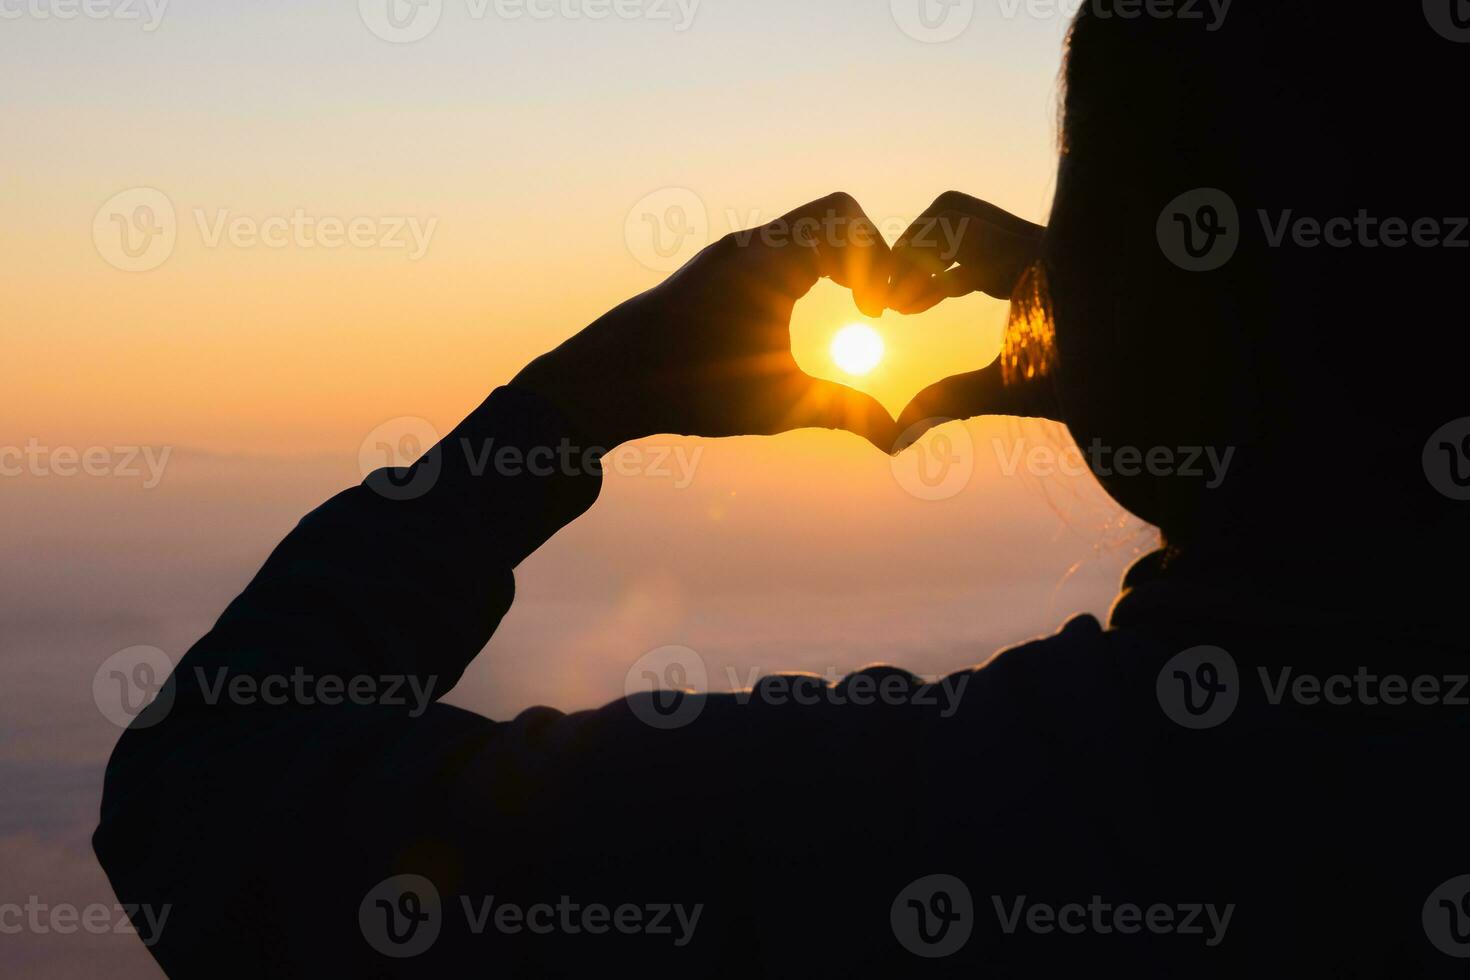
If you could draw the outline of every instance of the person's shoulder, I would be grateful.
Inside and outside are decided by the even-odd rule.
[[[952,691],[964,684],[967,691],[964,715],[972,719],[1026,719],[1029,724],[1046,717],[1069,727],[1100,712],[1109,714],[1135,688],[1147,641],[1131,633],[1107,628],[1093,615],[1083,614],[1072,617],[1054,634],[1035,638],[1003,649],[979,665],[952,675],[944,681]]]
[[[969,671],[996,681],[1038,674],[1065,675],[1079,670],[1086,671],[1099,667],[1103,659],[1109,655],[1111,644],[1109,634],[1096,617],[1090,614],[1079,614],[1070,619],[1054,634],[1034,638],[1001,650]]]
[[[637,690],[601,708],[567,715],[541,707],[524,713],[507,727],[510,742],[538,753],[602,754],[655,743],[661,746],[717,739],[732,725],[749,735],[757,731],[826,726],[847,720],[867,728],[881,716],[897,728],[930,717],[944,721],[960,718],[1014,718],[1018,712],[1045,715],[1068,709],[1081,717],[1123,683],[1131,657],[1121,647],[1128,638],[1103,626],[1095,616],[1085,614],[1072,617],[1054,634],[1030,640],[978,659],[975,665],[945,673],[922,676],[902,666],[875,663],[835,681],[812,674],[779,674],[764,676],[742,691]]]
[[[1105,643],[1105,631],[1099,620],[1091,614],[1078,614],[1070,619],[1055,633],[1034,638],[1001,650],[981,666],[987,668],[1003,662],[1013,662],[1022,658],[1041,656],[1059,657],[1069,653],[1079,655],[1098,652]]]

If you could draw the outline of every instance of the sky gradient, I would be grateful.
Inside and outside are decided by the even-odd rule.
[[[665,274],[650,232],[693,228],[684,249],[841,189],[855,195],[891,239],[941,192],[956,188],[1043,222],[1054,183],[1057,80],[1066,15],[1052,7],[977,0],[954,39],[929,44],[902,29],[904,0],[702,0],[683,31],[677,6],[658,17],[590,19],[576,3],[546,18],[507,19],[466,0],[443,0],[436,29],[413,44],[379,38],[372,3],[168,3],[152,31],[143,2],[99,19],[57,17],[66,0],[0,0],[0,101],[8,124],[0,176],[0,302],[6,382],[0,421],[0,535],[11,558],[0,572],[0,646],[10,677],[0,688],[0,779],[15,788],[0,827],[0,901],[113,902],[86,846],[115,729],[92,703],[92,674],[112,652],[145,643],[178,660],[303,512],[358,479],[375,435],[413,418],[442,434],[527,362]],[[601,503],[519,570],[517,606],[450,700],[501,719],[539,702],[582,710],[620,696],[627,667],[650,648],[679,643],[702,653],[718,688],[783,669],[841,672],[883,659],[925,674],[954,671],[1085,611],[1104,614],[1122,568],[1154,540],[1084,477],[1054,475],[1036,463],[1070,444],[1057,426],[994,419],[941,429],[934,457],[959,468],[929,484],[851,435],[820,433],[712,442],[660,438],[635,448],[630,475],[608,476]],[[982,367],[997,354],[1004,305],[974,297],[910,320],[882,318],[888,358],[863,386],[896,413],[915,391],[947,374]],[[57,977],[158,975],[132,936],[0,936],[0,961]],[[825,352],[833,331],[860,317],[846,292],[824,283],[796,310],[792,348],[808,371],[842,379]],[[1040,454],[1016,468],[1017,443]],[[76,460],[95,447],[93,475]]]

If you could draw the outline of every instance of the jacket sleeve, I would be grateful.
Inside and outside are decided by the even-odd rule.
[[[169,972],[218,971],[244,909],[260,907],[245,892],[263,887],[263,868],[287,864],[277,850],[294,819],[305,834],[317,810],[361,796],[408,798],[443,774],[436,762],[467,738],[493,740],[502,725],[437,703],[489,640],[514,599],[513,568],[594,503],[599,492],[601,447],[584,446],[556,411],[532,394],[503,387],[410,469],[378,471],[307,515],[276,549],[253,580],[180,662],[159,695],[123,735],[109,763],[94,847],[122,902],[154,911],[154,925],[137,916],[145,940]],[[364,839],[383,836],[384,806],[357,821]],[[170,908],[162,928],[155,923],[164,905]]]

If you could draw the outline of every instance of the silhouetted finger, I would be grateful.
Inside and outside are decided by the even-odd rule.
[[[898,434],[897,424],[885,408],[871,396],[834,382],[813,380],[799,398],[787,420],[786,429],[819,428],[848,431],[863,437],[885,454],[892,453]]]
[[[906,316],[925,312],[947,299],[965,296],[980,289],[976,270],[967,266],[960,266],[913,283],[902,290],[890,289],[889,307]]]
[[[930,277],[944,272],[960,260],[966,237],[977,218],[959,210],[931,208],[912,223],[894,244],[891,265],[893,287],[917,287]]]
[[[1028,235],[1036,226],[989,203],[956,191],[949,191],[937,198],[894,243],[896,273],[904,275],[938,274],[960,259],[961,250],[973,226],[987,225],[1014,235]]]
[[[766,240],[773,243],[788,239],[796,254],[791,265],[801,273],[792,285],[799,297],[809,291],[818,278],[826,277],[852,290],[857,305],[867,316],[881,316],[887,300],[890,251],[879,230],[850,194],[837,193],[807,205],[766,226]]]
[[[950,274],[947,296],[956,297],[978,290],[999,299],[1009,299],[1022,273],[1040,255],[1043,230],[1039,225],[1024,233],[970,218],[960,242],[953,244],[951,239],[933,239],[929,246],[916,242],[894,253],[891,264],[895,274],[890,290],[890,305],[901,310],[928,291],[932,279]],[[942,224],[942,228],[957,228],[966,218],[956,217],[954,223]],[[952,256],[960,264],[953,269],[947,265]],[[957,288],[963,282],[965,289]]]
[[[902,441],[893,451],[898,452],[909,447],[934,425],[982,416],[1001,415],[1059,420],[1060,413],[1050,379],[1045,377],[1020,381],[1007,385],[1004,380],[1001,363],[997,361],[987,368],[945,379],[921,391],[903,411],[896,425]]]
[[[941,298],[966,294],[954,291],[955,282],[948,283],[949,292],[934,293],[928,280],[946,274],[956,262],[969,271],[961,281],[969,282],[969,291],[981,291],[1006,300],[1021,272],[1038,256],[1044,229],[987,203],[956,192],[943,195],[902,234],[892,249],[889,306],[906,313],[931,306]]]
[[[947,214],[957,214],[990,224],[1016,234],[1026,234],[1038,226],[985,201],[957,191],[949,191],[937,198],[930,206],[897,241],[894,248],[911,243],[913,235],[921,231],[926,219]]]

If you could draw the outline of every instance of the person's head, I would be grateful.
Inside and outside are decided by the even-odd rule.
[[[1220,18],[1217,5],[1193,4],[1204,19],[1183,18],[1187,5],[1118,0],[1086,0],[1072,28],[1065,67],[1060,170],[1042,274],[1053,348],[1045,354],[1065,420],[1111,494],[1179,546],[1341,522],[1412,524],[1458,523],[1466,508],[1434,490],[1420,462],[1426,443],[1439,426],[1468,414],[1459,375],[1470,347],[1459,301],[1470,251],[1442,240],[1470,238],[1453,218],[1470,214],[1459,102],[1470,50],[1438,33],[1419,4],[1348,5],[1300,0],[1235,0]],[[1193,446],[1234,453],[1224,486],[1208,490],[1205,477],[1175,472]],[[1132,448],[1146,460],[1137,477],[1116,473],[1117,451]],[[1040,343],[1016,330],[1012,345]]]

